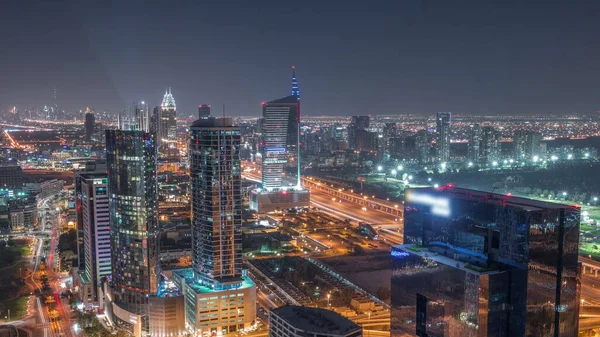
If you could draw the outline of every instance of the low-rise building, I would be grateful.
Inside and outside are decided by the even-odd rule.
[[[287,306],[271,309],[269,319],[269,337],[307,337],[311,336],[338,337],[358,337],[363,336],[361,327],[336,312],[319,308],[296,306]]]

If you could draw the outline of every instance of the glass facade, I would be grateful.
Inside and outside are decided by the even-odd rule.
[[[262,129],[263,152],[262,181],[262,187],[269,191],[282,187],[282,175],[284,168],[287,163],[287,155],[297,149],[298,139],[298,120],[299,106],[298,97],[294,96],[289,96],[284,98],[268,102],[263,104],[263,115],[264,121]]]
[[[154,134],[141,131],[107,130],[106,134],[107,144],[108,185],[111,231],[112,278],[111,283],[114,290],[114,302],[124,309],[141,315],[147,319],[148,297],[156,294],[159,274],[158,255],[159,233],[157,213],[156,138]],[[143,325],[143,329],[147,331],[147,320]]]
[[[201,281],[210,283],[215,282],[215,288],[223,281],[241,281],[242,271],[242,254],[241,215],[242,211],[241,168],[239,156],[241,138],[239,129],[232,126],[231,119],[221,119],[210,118],[198,120],[192,124],[189,151],[191,166],[192,210],[193,254],[193,267]]]
[[[431,188],[406,190],[404,244],[392,250],[393,271],[392,282],[392,336],[558,336],[577,337],[579,294],[578,242],[579,238],[579,208],[451,187]]]

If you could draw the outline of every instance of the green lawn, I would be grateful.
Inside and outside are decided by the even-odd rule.
[[[26,313],[27,308],[27,304],[29,296],[22,296],[15,300],[8,302],[4,303],[5,309],[0,312],[0,316],[4,321],[8,314],[8,310],[10,310],[11,321],[18,320],[22,318]]]

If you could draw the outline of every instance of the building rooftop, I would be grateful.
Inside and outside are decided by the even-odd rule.
[[[232,118],[222,118],[208,117],[210,118],[205,118],[199,119],[195,121],[191,124],[191,127],[206,127],[204,128],[217,127],[221,128],[224,127],[234,127]]]
[[[346,334],[353,331],[357,331],[361,329],[360,327],[348,319],[333,311],[319,308],[296,306],[287,306],[271,309],[271,313],[274,314],[296,328],[309,332],[316,333],[324,333]]]
[[[206,284],[203,284],[195,279],[194,272],[192,268],[181,269],[171,271],[180,278],[184,280],[187,285],[197,294],[206,293],[216,292],[220,291],[213,288]],[[236,289],[243,289],[252,287],[255,285],[253,281],[246,276],[242,276],[241,278],[237,279],[239,283],[239,287]]]
[[[277,99],[267,102],[267,106],[269,104],[296,104],[298,101],[298,97],[295,95],[291,95],[283,98]]]
[[[445,195],[452,198],[497,204],[507,207],[514,207],[530,211],[535,211],[545,209],[579,208],[578,206],[574,206],[551,202],[535,200],[526,198],[513,196],[509,194],[502,194],[463,188],[450,185],[445,185],[438,188],[431,187],[419,188],[413,188],[409,190],[415,192],[427,193],[427,192],[438,195]],[[410,201],[410,197],[407,196],[407,201]]]

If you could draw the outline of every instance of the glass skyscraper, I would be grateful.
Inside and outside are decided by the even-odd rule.
[[[393,267],[391,288],[392,296],[391,336],[466,337],[509,337],[532,336],[576,337],[578,332],[578,315],[580,276],[578,260],[579,223],[580,209],[575,207],[447,186],[406,190],[404,240],[405,244],[393,247],[391,255]]]
[[[192,234],[193,268],[173,270],[173,281],[185,299],[185,319],[187,327],[196,335],[224,335],[248,329],[255,323],[256,311],[256,286],[242,271],[242,240],[241,227],[242,199],[240,151],[241,136],[239,128],[234,127],[230,118],[217,118],[209,117],[197,120],[191,125],[189,148],[192,200]]]
[[[156,161],[157,154],[155,134],[136,130],[106,130],[106,143],[108,174],[108,185],[111,234],[112,278],[110,283],[113,294],[112,302],[122,310],[139,315],[142,321],[141,327],[142,331],[148,331],[148,297],[156,294],[159,280],[159,235],[157,207],[157,194]],[[133,324],[132,319],[128,322],[124,320],[117,322],[122,326]],[[119,316],[115,309],[115,317]]]
[[[448,162],[450,158],[450,147],[451,125],[451,112],[438,112],[436,118],[436,128],[437,136],[436,151],[437,157],[436,159],[440,162]]]
[[[193,239],[193,266],[198,276],[206,282],[239,280],[242,273],[242,255],[241,216],[242,210],[241,167],[239,155],[241,138],[240,130],[232,125],[231,119],[221,118],[208,118],[195,121],[190,128],[190,145],[189,149],[191,168],[191,184],[193,213],[192,217]]]
[[[165,92],[161,105],[161,109],[159,119],[159,138],[161,139],[175,140],[177,137],[176,112],[176,106],[175,101],[170,88]]]

